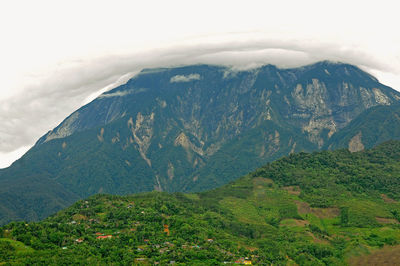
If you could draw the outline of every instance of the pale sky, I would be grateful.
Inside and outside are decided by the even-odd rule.
[[[148,1],[54,1],[14,1],[1,0],[0,5],[0,154],[0,168],[8,166],[30,148],[38,138],[61,122],[65,117],[103,92],[124,82],[143,68],[201,63],[220,64],[245,68],[269,63],[284,67],[293,67],[328,59],[354,64],[373,74],[384,84],[400,91],[400,35],[397,28],[400,24],[399,7],[396,1],[306,1],[251,1],[216,0],[212,1]]]

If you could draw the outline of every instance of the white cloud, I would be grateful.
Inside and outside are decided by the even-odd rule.
[[[102,94],[97,98],[103,98],[116,97],[120,97],[128,95],[128,94],[132,94],[134,92],[129,90],[128,90],[126,91],[119,91],[111,93]]]
[[[7,153],[1,152],[0,153],[0,169],[3,168],[10,166],[12,163],[18,159],[30,149],[30,146],[23,146],[11,152],[5,152]]]
[[[178,75],[171,77],[170,82],[171,83],[187,82],[195,80],[200,80],[200,78],[201,78],[199,74],[190,74],[188,75]]]
[[[57,66],[56,70],[49,75],[38,75],[34,82],[23,84],[24,88],[18,93],[0,100],[0,151],[5,152],[11,152],[19,147],[32,145],[44,133],[53,128],[67,116],[82,105],[82,102],[86,103],[102,93],[124,82],[143,68],[164,67],[203,63],[225,65],[240,69],[254,67],[264,64],[275,64],[281,67],[294,67],[326,59],[346,62],[358,65],[372,71],[377,71],[387,73],[392,70],[393,76],[398,76],[398,62],[383,60],[358,47],[346,47],[333,43],[311,43],[306,40],[301,41],[264,39],[259,35],[243,34],[229,34],[231,35],[217,36],[214,40],[208,36],[205,40],[176,44],[157,49],[144,50],[136,53],[122,53],[118,55],[107,55],[66,62]],[[197,78],[197,76],[176,77],[173,81]]]
[[[30,147],[43,134],[57,125],[64,118],[79,107],[112,88],[123,83],[143,68],[176,66],[200,63],[219,64],[241,69],[250,68],[269,63],[284,67],[293,67],[328,59],[355,64],[376,75],[381,82],[400,90],[400,35],[393,31],[393,25],[400,24],[396,1],[351,1],[339,0],[331,3],[315,0],[295,1],[285,0],[273,2],[253,0],[249,2],[225,0],[215,1],[205,0],[194,9],[190,1],[134,1],[116,0],[112,2],[94,0],[82,1],[54,1],[48,0],[22,1],[1,1],[0,6],[0,31],[2,35],[0,54],[0,154],[0,162],[19,147]],[[361,5],[364,12],[359,12]]]
[[[125,83],[131,78],[138,73],[136,72],[130,72],[125,74],[120,77],[114,82],[97,91],[93,92],[82,101],[82,105],[85,105],[92,101],[98,97],[106,98],[107,97],[119,96],[123,96],[127,94],[127,92],[123,93],[113,93],[115,94],[110,93],[104,94],[106,92],[121,85]]]

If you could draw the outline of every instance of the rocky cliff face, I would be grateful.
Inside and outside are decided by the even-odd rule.
[[[389,105],[400,100],[399,94],[391,89],[379,83],[375,78],[353,66],[339,63],[323,62],[297,69],[279,69],[273,66],[266,66],[256,70],[236,72],[226,68],[204,65],[169,69],[145,70],[126,84],[102,95],[93,102],[75,112],[62,123],[39,140],[38,144],[57,138],[63,138],[77,132],[108,124],[129,115],[128,120],[134,118],[138,127],[142,122],[154,124],[154,119],[161,117],[154,112],[169,112],[174,123],[186,130],[204,146],[208,146],[213,144],[214,148],[209,149],[207,154],[215,152],[226,139],[239,134],[263,120],[282,121],[297,127],[308,134],[309,140],[321,147],[332,134],[347,124],[364,110],[377,105]]]
[[[354,66],[338,63],[323,62],[295,69],[280,69],[270,65],[248,71],[235,71],[224,67],[201,65],[164,69],[145,70],[125,84],[102,95],[92,102],[76,111],[56,128],[43,136],[29,152],[0,176],[2,181],[17,173],[22,179],[32,173],[45,172],[59,184],[78,197],[85,197],[94,193],[103,192],[120,194],[151,190],[178,191],[191,191],[215,187],[230,181],[267,162],[293,152],[318,150],[328,143],[331,137],[347,125],[362,112],[376,105],[392,105],[400,100],[400,94],[392,89],[381,84],[373,77]]]

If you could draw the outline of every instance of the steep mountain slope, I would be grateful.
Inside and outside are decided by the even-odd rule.
[[[381,84],[373,77],[354,66],[338,63],[323,62],[308,66],[292,69],[280,69],[270,65],[249,71],[235,71],[224,67],[200,65],[166,69],[145,70],[125,84],[102,95],[92,102],[73,113],[56,128],[40,138],[35,146],[17,162],[0,173],[0,185],[3,189],[1,197],[21,201],[20,214],[39,196],[48,199],[54,197],[55,205],[61,208],[76,199],[103,192],[121,194],[143,191],[159,190],[168,191],[197,191],[216,187],[226,183],[267,162],[293,152],[317,150],[327,143],[329,138],[365,110],[376,105],[391,105],[400,99],[399,93]],[[4,213],[17,213],[14,206],[8,201],[0,201],[0,207],[8,211],[0,213],[0,222],[10,221],[10,217]],[[62,187],[72,200],[66,201],[46,192],[54,190],[47,179],[55,183],[54,187]],[[31,194],[21,195],[15,189],[22,187],[35,176],[35,187]],[[40,203],[37,218],[44,217],[51,211]],[[23,215],[16,218],[29,219],[33,217]]]
[[[358,151],[366,148],[370,148],[380,143],[393,139],[400,140],[400,105],[397,104],[389,106],[378,106],[367,110],[361,114],[340,131],[334,134],[327,144],[328,149],[347,148],[351,151]]]
[[[390,141],[368,151],[350,153],[347,149],[308,154],[304,153],[294,154],[269,164],[233,182],[215,190],[193,194],[153,192],[127,196],[96,195],[76,203],[69,208],[39,223],[12,223],[0,228],[0,262],[8,262],[12,264],[138,264],[142,263],[166,265],[171,262],[195,265],[221,265],[225,262],[232,263],[236,261],[280,265],[294,264],[301,265],[346,265],[349,258],[362,256],[379,248],[400,245],[400,163],[400,141]],[[395,257],[382,258],[398,264]]]

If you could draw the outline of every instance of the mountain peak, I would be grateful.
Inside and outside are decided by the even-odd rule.
[[[204,92],[203,96],[211,95],[209,89],[216,93],[217,87],[213,88],[217,82],[219,88],[225,86],[227,90],[239,90],[243,93],[253,90],[260,86],[283,87],[288,94],[299,84],[306,86],[316,80],[324,84],[328,91],[334,91],[337,86],[345,86],[342,84],[354,84],[347,88],[353,90],[353,93],[361,94],[355,90],[360,86],[367,89],[377,88],[369,96],[379,94],[382,89],[392,97],[394,92],[386,87],[379,84],[377,79],[355,66],[339,62],[325,60],[302,67],[289,69],[280,69],[270,64],[248,71],[244,70],[239,72],[231,71],[227,67],[212,65],[202,64],[164,68],[158,68],[144,69],[125,84],[103,94],[94,101],[83,107],[65,120],[56,128],[41,138],[37,144],[43,143],[55,138],[62,138],[70,135],[78,131],[82,131],[93,127],[107,124],[123,116],[131,108],[127,106],[123,107],[117,103],[121,101],[127,101],[127,98],[138,99],[147,95],[151,94],[150,98],[155,97],[164,97],[170,92],[174,94],[178,93],[177,88],[183,93],[182,89],[195,87]],[[76,117],[82,117],[82,113],[91,110],[97,110],[92,113],[92,119],[83,122]],[[104,110],[104,104],[110,108],[106,113]],[[369,102],[367,106],[374,106],[374,102]],[[246,83],[241,84],[245,79]],[[230,86],[240,86],[235,88]]]
[[[198,191],[222,185],[263,164],[293,152],[320,150],[336,132],[340,131],[364,111],[377,105],[391,105],[400,99],[399,93],[379,83],[354,66],[341,63],[321,62],[306,67],[291,69],[280,69],[272,65],[267,65],[254,70],[242,71],[231,71],[226,67],[207,65],[195,65],[144,70],[125,84],[106,93],[79,109],[68,117],[58,126],[40,139],[34,147],[10,168],[0,172],[0,186],[14,185],[0,196],[6,198],[18,193],[18,188],[26,188],[26,183],[34,182],[33,196],[38,191],[46,191],[49,183],[67,191],[59,202],[63,204],[71,198],[79,198],[102,192],[118,194],[157,190],[170,191]],[[27,217],[18,210],[24,210],[24,205],[17,207],[10,202],[4,209],[12,209],[16,217]],[[35,215],[42,217],[43,211],[35,209]]]

